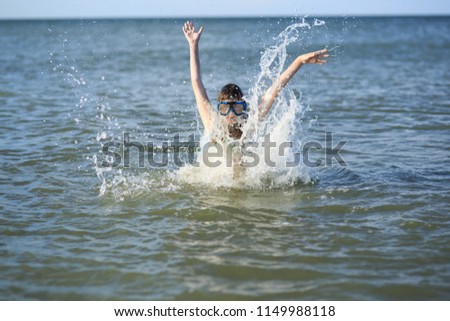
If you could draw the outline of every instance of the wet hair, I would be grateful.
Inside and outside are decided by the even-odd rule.
[[[225,85],[221,90],[218,96],[218,101],[237,101],[242,100],[244,95],[243,94],[239,86],[230,83],[230,84]]]

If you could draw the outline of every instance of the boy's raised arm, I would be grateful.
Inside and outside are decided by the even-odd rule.
[[[210,132],[212,125],[212,119],[210,101],[207,95],[206,90],[202,82],[201,78],[199,54],[199,41],[204,28],[202,26],[196,33],[193,23],[188,21],[184,24],[183,29],[184,34],[189,44],[190,50],[190,64],[191,82],[197,105],[206,133]]]
[[[266,92],[262,98],[259,104],[259,120],[263,119],[269,112],[273,104],[279,93],[287,84],[301,67],[302,65],[307,64],[318,64],[322,65],[328,61],[323,59],[329,57],[328,50],[325,49],[305,54],[298,56],[294,61],[281,75],[274,83]]]

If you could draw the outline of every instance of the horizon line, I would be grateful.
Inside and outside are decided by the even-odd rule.
[[[71,20],[154,20],[159,19],[163,20],[190,19],[281,19],[304,18],[392,18],[397,17],[401,18],[428,17],[450,17],[450,13],[442,14],[444,13],[430,13],[426,14],[422,13],[413,14],[389,13],[387,14],[306,14],[302,16],[298,15],[260,15],[224,16],[217,15],[195,16],[114,16],[102,16],[64,17],[0,17],[0,21],[47,21],[52,20],[56,21]]]

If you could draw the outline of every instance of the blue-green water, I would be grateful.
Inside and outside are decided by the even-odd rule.
[[[0,21],[0,299],[7,300],[39,299],[44,300],[204,300],[247,299],[270,300],[448,300],[450,296],[450,153],[450,78],[448,56],[450,48],[450,17],[392,18],[324,18],[324,24],[307,17],[310,28],[302,27],[292,34],[297,38],[287,48],[287,65],[299,54],[327,47],[332,49],[330,61],[326,66],[305,66],[290,83],[283,99],[295,99],[301,120],[292,121],[295,141],[314,140],[324,145],[325,132],[332,132],[334,142],[347,141],[340,153],[348,166],[334,164],[311,169],[299,164],[303,175],[281,184],[271,175],[247,176],[245,187],[208,181],[198,173],[191,173],[198,181],[180,180],[177,166],[138,168],[135,161],[130,168],[105,169],[101,164],[103,143],[119,140],[126,131],[132,140],[163,142],[179,132],[182,141],[192,134],[200,138],[201,132],[189,78],[188,45],[180,29],[185,20],[61,21]],[[237,82],[247,93],[254,90],[262,55],[278,44],[276,37],[287,27],[302,20],[296,19],[201,19],[194,22],[205,27],[200,50],[204,82],[211,99],[228,82]],[[322,154],[316,150],[313,160]]]

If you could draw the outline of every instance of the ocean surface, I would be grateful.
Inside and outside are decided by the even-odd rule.
[[[194,24],[205,27],[199,48],[203,80],[213,104],[221,87],[233,81],[242,87],[250,103],[250,113],[255,112],[258,97],[299,54],[328,47],[330,59],[326,66],[304,65],[279,98],[271,114],[252,132],[254,141],[270,133],[277,143],[292,142],[286,158],[298,154],[309,158],[288,169],[281,160],[269,167],[260,149],[255,151],[261,162],[234,180],[228,166],[209,167],[175,163],[175,155],[201,157],[200,151],[173,142],[205,141],[190,84],[188,46],[181,29],[185,19],[136,20],[0,21],[0,300],[450,300],[450,17],[308,18],[196,19]],[[122,157],[116,166],[110,166],[113,152]],[[127,165],[124,149],[131,144]],[[150,155],[163,165],[152,166]]]

